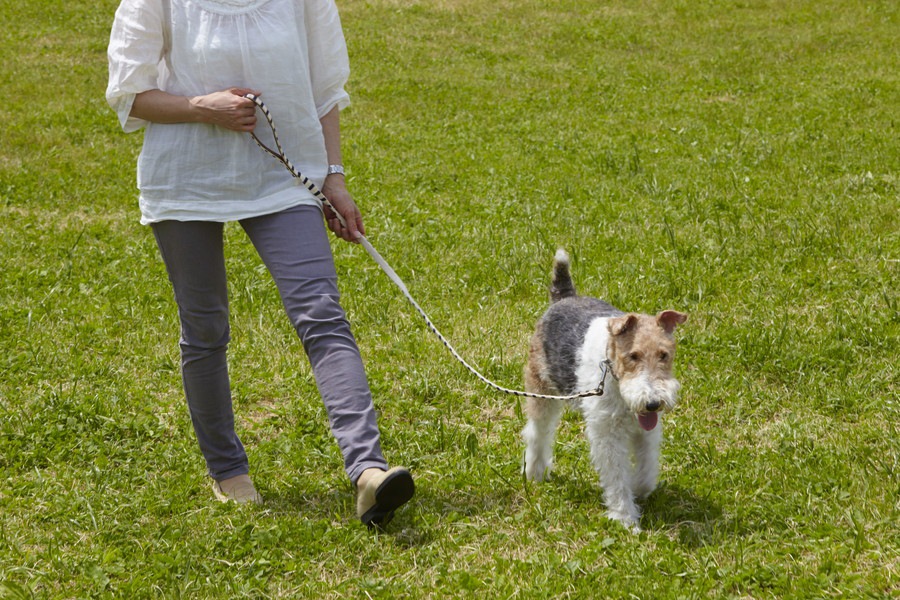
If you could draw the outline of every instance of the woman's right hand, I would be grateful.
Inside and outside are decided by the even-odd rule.
[[[192,110],[197,110],[201,121],[223,127],[230,130],[241,132],[251,132],[256,126],[256,104],[244,95],[251,93],[258,96],[262,93],[248,88],[231,88],[229,89],[193,97],[189,100]]]

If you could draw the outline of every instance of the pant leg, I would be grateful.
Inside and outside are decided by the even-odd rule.
[[[223,248],[223,227],[222,223],[165,221],[153,224],[152,227],[174,290],[181,326],[181,351],[183,383],[192,423],[211,478],[221,480],[250,472],[247,455],[235,429],[226,354],[230,335],[226,277]]]
[[[300,206],[278,213],[244,220],[241,223],[276,282],[284,306],[309,358],[317,384],[329,417],[330,426],[342,453],[347,474],[354,483],[364,469],[371,467],[388,468],[381,450],[376,416],[370,391],[359,350],[339,300],[336,272],[321,212],[316,206]]]

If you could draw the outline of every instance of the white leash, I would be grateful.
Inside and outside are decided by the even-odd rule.
[[[360,234],[358,241],[384,272],[399,289],[424,320],[428,327],[438,338],[453,356],[469,371],[481,381],[497,391],[522,397],[556,400],[571,400],[604,394],[606,376],[611,373],[611,364],[607,359],[599,365],[602,371],[600,383],[596,389],[567,396],[548,395],[538,394],[506,388],[495,383],[485,377],[462,357],[436,327],[408,290],[407,286],[388,263],[364,236]],[[255,133],[251,132],[252,137],[259,147],[283,164],[292,176],[296,177],[314,196],[334,213],[342,224],[346,227],[346,221],[313,182],[297,170],[286,156],[281,146],[273,119],[266,105],[255,94],[246,94],[245,97],[253,101],[262,112],[270,126],[277,151],[270,148],[261,142]]]

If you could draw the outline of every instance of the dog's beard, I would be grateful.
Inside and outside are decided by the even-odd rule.
[[[621,395],[631,412],[636,415],[640,415],[649,413],[647,406],[656,403],[660,404],[656,414],[663,414],[673,409],[677,403],[677,396],[681,386],[675,378],[651,378],[646,372],[642,372],[637,375],[621,379],[619,385]]]

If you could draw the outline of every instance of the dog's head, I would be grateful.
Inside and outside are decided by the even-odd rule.
[[[670,411],[675,407],[680,386],[672,371],[676,347],[673,332],[678,325],[686,321],[686,314],[667,309],[656,316],[632,313],[610,319],[608,323],[610,338],[608,353],[614,375],[618,378],[621,395],[631,411],[635,414],[642,428],[649,431],[657,427],[658,415]]]

